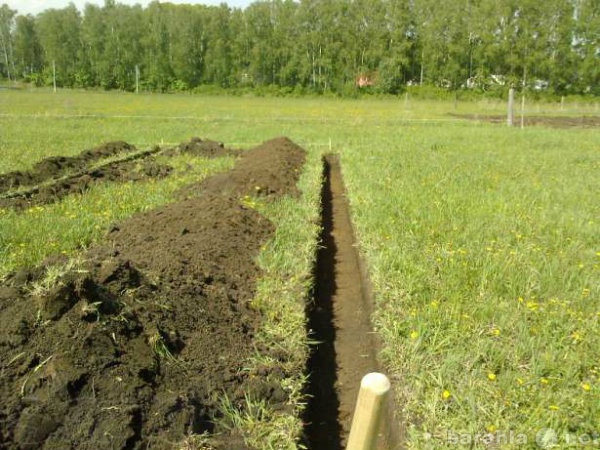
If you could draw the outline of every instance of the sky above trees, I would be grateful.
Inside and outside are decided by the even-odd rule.
[[[5,0],[1,3],[6,3],[12,10],[17,10],[19,14],[31,14],[35,15],[47,9],[53,8],[60,9],[66,7],[69,3],[73,3],[81,12],[87,3],[103,6],[104,0]],[[200,4],[217,6],[222,3],[226,3],[229,7],[243,8],[247,7],[253,0],[170,0],[169,3],[182,4]],[[151,0],[123,0],[118,3],[130,5],[139,4],[145,6],[149,4]]]

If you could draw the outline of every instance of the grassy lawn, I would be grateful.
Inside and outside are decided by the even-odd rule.
[[[319,155],[325,151],[339,151],[360,246],[369,268],[376,302],[375,323],[385,345],[381,357],[391,374],[401,418],[408,422],[409,449],[455,448],[457,435],[465,442],[479,434],[498,438],[510,431],[527,435],[527,445],[500,442],[503,448],[536,448],[535,435],[540,428],[554,428],[560,436],[600,433],[600,338],[597,333],[600,316],[600,176],[600,131],[591,129],[552,130],[536,126],[523,130],[457,120],[448,114],[503,114],[503,102],[443,103],[400,99],[366,100],[210,97],[206,96],[34,91],[0,93],[0,172],[25,169],[46,155],[71,155],[109,140],[125,140],[141,149],[162,143],[177,143],[198,135],[245,148],[283,134],[310,151],[309,163],[301,182],[306,195],[301,201],[285,199],[272,206],[256,203],[280,228],[259,259],[266,272],[255,303],[272,318],[261,339],[281,345],[292,370],[301,371],[304,352],[303,300],[308,289],[319,188]],[[191,179],[230,167],[232,160],[188,160],[168,160],[177,170],[174,176],[151,183],[103,185],[50,206],[19,213],[0,209],[0,275],[23,264],[34,264],[53,251],[72,253],[100,238],[109,224],[140,210],[169,201],[174,190]],[[293,418],[263,411],[255,404],[256,417],[230,415],[234,423],[245,423],[249,442],[269,442],[268,448],[294,448],[291,438],[301,425]],[[566,105],[527,105],[532,114],[591,114],[598,105]],[[302,381],[301,373],[285,388],[297,394]],[[472,448],[486,448],[482,438]]]
[[[409,423],[410,449],[454,448],[458,439],[485,435],[499,440],[503,448],[537,448],[533,439],[540,428],[553,428],[562,438],[567,432],[576,436],[597,433],[600,414],[600,337],[597,332],[600,319],[600,229],[599,178],[600,161],[598,132],[557,131],[536,129],[522,131],[488,127],[447,126],[424,133],[405,130],[393,138],[383,136],[376,146],[365,146],[344,153],[343,164],[362,251],[366,254],[376,294],[377,310],[375,320],[386,346],[382,356],[396,379],[398,404]],[[511,431],[528,436],[529,447],[501,439]],[[474,448],[485,448],[482,438]]]

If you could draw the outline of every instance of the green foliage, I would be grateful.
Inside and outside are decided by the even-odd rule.
[[[595,0],[503,1],[491,0],[415,0],[307,1],[276,0],[254,2],[244,10],[220,6],[187,5],[153,2],[145,8],[108,1],[102,7],[87,3],[81,15],[73,5],[60,9],[45,10],[36,17],[17,15],[5,5],[0,14],[0,73],[10,79],[16,77],[38,83],[56,62],[58,86],[98,87],[134,91],[136,66],[140,71],[142,89],[155,91],[188,90],[205,84],[227,88],[252,87],[277,86],[284,92],[334,93],[352,97],[358,95],[354,81],[364,74],[375,80],[374,92],[397,94],[410,82],[456,90],[469,86],[494,87],[493,76],[502,76],[506,84],[534,86],[541,80],[548,83],[547,91],[555,94],[598,93],[600,82],[598,63],[600,15]]]

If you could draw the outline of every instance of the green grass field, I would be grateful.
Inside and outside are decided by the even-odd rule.
[[[499,448],[538,448],[534,438],[539,429],[554,428],[561,441],[600,432],[600,338],[597,333],[600,317],[600,131],[593,129],[553,129],[534,127],[523,130],[455,119],[448,114],[503,114],[506,107],[500,102],[458,103],[415,102],[410,99],[361,100],[213,97],[185,95],[140,95],[116,93],[25,91],[0,93],[0,172],[26,168],[47,155],[72,155],[106,141],[121,139],[143,148],[162,143],[177,143],[195,136],[223,141],[229,146],[247,147],[283,134],[305,147],[312,156],[302,183],[308,195],[303,201],[260,206],[281,226],[275,241],[262,252],[261,263],[268,273],[260,286],[257,306],[273,312],[272,325],[261,339],[283,343],[296,365],[305,355],[301,295],[308,287],[315,226],[318,193],[319,155],[329,151],[339,152],[360,247],[369,268],[376,304],[374,321],[385,345],[381,356],[392,378],[400,416],[408,425],[408,449],[455,448],[458,443],[470,448],[489,448],[491,438]],[[100,186],[83,197],[73,197],[57,204],[20,213],[0,209],[0,276],[22,264],[36,264],[52,252],[72,253],[100,238],[107,225],[132,213],[168,201],[172,192],[191,178],[226,169],[232,160],[209,162],[192,161],[195,170],[153,183]],[[264,448],[294,448],[290,437],[299,431],[297,420],[260,413],[264,423],[257,428],[255,418],[231,416],[249,429],[249,443],[269,442]],[[597,104],[573,105],[527,105],[532,114],[591,114],[598,110]],[[268,304],[271,298],[286,298],[284,309]],[[300,373],[290,390],[297,392],[302,381]],[[180,168],[190,161],[170,161]],[[289,249],[303,248],[298,255]]]

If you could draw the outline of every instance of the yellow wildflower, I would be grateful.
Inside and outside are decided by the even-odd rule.
[[[487,378],[491,381],[495,381],[497,378],[496,374],[495,374],[491,372],[489,374],[488,372]]]
[[[444,390],[442,394],[442,398],[445,400],[446,400],[450,399],[452,395],[450,391],[446,390]]]
[[[528,309],[532,311],[536,311],[538,309],[539,305],[538,303],[532,300],[528,301],[527,301],[526,305]]]

